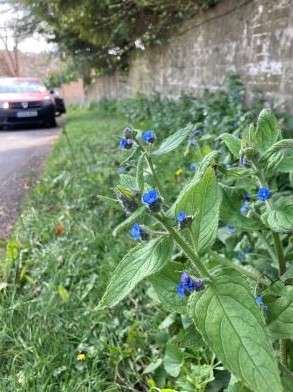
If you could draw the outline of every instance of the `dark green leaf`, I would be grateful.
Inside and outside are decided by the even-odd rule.
[[[186,311],[186,300],[179,297],[176,288],[180,281],[180,277],[183,270],[183,265],[180,263],[170,262],[159,272],[153,275],[149,279],[153,286],[158,298],[165,309],[172,312],[185,313]]]
[[[241,143],[240,139],[233,135],[228,133],[224,133],[219,137],[222,139],[229,150],[235,158],[239,158],[240,156]]]
[[[266,152],[273,144],[277,142],[277,141],[280,136],[280,132],[277,120],[273,113],[267,109],[263,109],[258,117],[257,126],[254,132],[253,141],[257,150],[261,152],[262,154]]]
[[[179,129],[178,131],[171,135],[163,141],[161,145],[157,150],[153,152],[153,156],[154,155],[158,156],[166,154],[172,151],[178,147],[188,136],[191,132],[193,127],[192,124],[188,124],[185,128]]]
[[[173,247],[173,243],[171,239],[167,237],[150,240],[147,244],[141,244],[130,250],[118,265],[113,273],[105,293],[100,302],[100,307],[111,307],[117,304],[130,293],[135,286],[143,279],[161,270],[169,260],[171,256]]]
[[[184,362],[184,358],[183,354],[176,346],[176,345],[169,343],[167,346],[165,354],[163,361],[164,367],[167,373],[173,377],[177,377],[180,373],[181,368]]]
[[[217,272],[212,283],[203,291],[191,295],[188,306],[196,327],[200,332],[207,343],[224,365],[228,369],[254,392],[262,392],[266,391],[283,392],[277,364],[270,339],[266,332],[264,320],[261,311],[257,306],[246,279],[236,271],[230,269],[226,269]]]
[[[274,338],[293,338],[293,286],[284,286],[282,291],[280,297],[273,297],[265,298],[265,302],[268,306],[268,318],[267,322],[268,326],[270,332]]]
[[[198,181],[192,181],[185,190],[185,192],[180,194],[177,200],[176,205],[175,212],[184,211],[188,215],[194,216],[191,229],[192,229],[192,241],[198,252],[202,252],[211,246],[216,238],[218,226],[219,214],[221,199],[221,191],[218,185],[213,168],[208,168],[203,177]]]
[[[293,197],[282,197],[273,203],[272,208],[269,212],[264,215],[264,217],[272,230],[276,232],[282,232],[287,233],[293,232]]]

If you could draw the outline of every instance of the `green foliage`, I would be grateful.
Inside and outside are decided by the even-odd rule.
[[[129,0],[125,1],[109,0],[88,0],[80,2],[75,1],[55,0],[48,1],[42,0],[22,0],[31,12],[30,18],[34,25],[39,25],[39,30],[47,32],[51,41],[57,42],[60,48],[71,56],[80,69],[90,78],[94,68],[99,73],[105,73],[113,71],[116,67],[127,68],[129,56],[133,51],[156,44],[161,44],[167,40],[171,33],[175,31],[180,23],[196,14],[200,9],[215,5],[221,0],[187,0],[183,2],[179,0]]]
[[[265,389],[269,390],[282,391],[278,368],[274,357],[272,345],[266,332],[264,320],[255,302],[246,279],[237,272],[232,270],[216,271],[216,278],[206,291],[192,295],[189,302],[189,311],[195,322],[196,327],[209,345],[228,369],[255,392],[261,392]]]
[[[106,291],[100,302],[100,307],[110,306],[114,306],[129,294],[137,284],[145,278],[157,272],[164,267],[170,257],[171,257],[173,245],[171,240],[167,237],[153,240],[143,246],[139,245],[130,251],[121,261],[113,273]]]

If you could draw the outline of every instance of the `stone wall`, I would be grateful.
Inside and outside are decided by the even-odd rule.
[[[293,95],[293,0],[224,0],[217,6],[200,14],[182,26],[166,46],[140,52],[133,56],[128,74],[118,74],[98,79],[88,90],[88,100],[99,100],[105,98],[121,98],[134,96],[139,93],[148,95],[155,93],[175,98],[184,93],[195,95],[206,88],[215,89],[222,83],[224,78],[229,71],[237,72],[245,84],[248,92],[248,99],[252,97],[256,91],[262,92],[268,100],[272,99],[281,107],[285,107],[290,110],[291,102]]]

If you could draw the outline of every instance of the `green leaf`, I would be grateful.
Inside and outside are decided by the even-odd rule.
[[[293,152],[290,151],[285,154],[284,154],[283,158],[276,168],[277,171],[285,173],[293,172]]]
[[[185,211],[187,215],[194,216],[191,228],[192,232],[192,242],[198,252],[202,252],[211,246],[216,238],[217,234],[220,207],[222,196],[214,172],[213,168],[208,168],[202,178],[198,181],[195,180],[191,182],[184,192],[180,194],[177,200],[175,210],[176,215],[180,211]]]
[[[174,342],[180,347],[183,348],[187,348],[189,347],[194,349],[197,348],[202,347],[204,344],[201,335],[195,330],[193,325],[186,329],[181,329],[181,330],[175,338]]]
[[[293,139],[283,139],[279,141],[271,146],[266,152],[263,158],[261,159],[266,159],[271,155],[274,153],[279,152],[289,152],[293,150]]]
[[[262,154],[266,152],[273,144],[277,142],[277,141],[280,136],[280,132],[277,120],[273,113],[267,109],[263,109],[259,115],[256,128],[254,132],[253,139],[255,146]]]
[[[158,156],[166,154],[172,151],[178,147],[188,136],[191,132],[193,128],[193,124],[189,124],[184,128],[180,129],[176,132],[165,139],[157,150],[153,152],[153,156],[154,155]]]
[[[180,373],[181,368],[184,362],[184,356],[182,352],[176,347],[176,345],[169,343],[167,346],[165,354],[163,361],[164,367],[167,373],[173,377],[178,377]]]
[[[293,372],[281,365],[281,376],[285,392],[293,392]]]
[[[153,373],[162,363],[164,361],[160,358],[158,359],[154,362],[151,363],[144,369],[143,374]]]
[[[240,212],[240,208],[243,201],[243,196],[245,192],[243,190],[230,187],[221,184],[222,189],[223,193],[223,201],[221,207],[221,219],[227,224],[229,224],[237,228],[245,230],[257,230],[265,227],[263,224],[255,219],[244,216]]]
[[[268,306],[268,315],[267,324],[270,332],[275,339],[280,338],[293,338],[293,286],[284,286],[281,297],[265,297],[265,302]]]
[[[224,142],[227,147],[231,153],[235,158],[239,158],[240,156],[241,143],[240,139],[233,135],[228,133],[223,133],[220,137]]]
[[[271,229],[276,232],[281,232],[288,233],[293,232],[293,197],[282,197],[274,202],[271,210],[263,215]]]
[[[145,154],[142,154],[139,159],[137,164],[136,181],[137,187],[141,194],[142,193],[144,192],[144,168],[145,158]]]
[[[172,254],[173,246],[172,240],[168,237],[164,237],[152,240],[145,244],[141,244],[130,250],[117,266],[113,273],[105,293],[100,302],[99,307],[112,307],[117,304],[129,294],[137,284],[145,278],[161,270],[169,260]]]
[[[133,223],[141,216],[142,216],[145,211],[146,211],[146,207],[145,206],[141,206],[136,210],[126,219],[118,225],[115,228],[112,233],[115,238],[119,232],[120,233],[122,230],[127,228]]]
[[[183,270],[183,266],[182,263],[170,262],[159,272],[151,276],[149,279],[155,291],[160,302],[165,309],[171,312],[186,313],[186,300],[179,297],[176,288],[180,281],[180,277]]]
[[[188,306],[196,327],[202,335],[204,339],[224,365],[228,369],[254,392],[262,392],[266,391],[283,392],[277,364],[270,339],[266,331],[263,315],[257,306],[246,279],[236,271],[229,269],[216,271],[213,282],[203,291],[191,295]]]

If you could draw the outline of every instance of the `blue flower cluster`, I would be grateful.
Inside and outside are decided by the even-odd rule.
[[[186,272],[183,272],[180,279],[180,283],[178,284],[176,289],[178,294],[180,298],[184,298],[186,295],[191,293],[194,291],[200,291],[204,289],[204,282],[201,280],[196,280],[192,279],[190,275]]]
[[[152,130],[148,130],[144,132],[143,131],[142,138],[144,141],[145,142],[150,144],[154,143],[156,136],[154,131]]]
[[[159,194],[156,189],[153,189],[153,188],[148,191],[144,193],[142,199],[143,203],[147,205],[151,212],[157,212],[160,210],[161,204],[161,200]]]
[[[140,240],[146,240],[148,239],[148,235],[142,227],[138,223],[134,223],[131,228],[130,233],[131,236],[133,240],[139,241]]]
[[[265,201],[269,199],[270,198],[272,194],[269,188],[265,187],[260,187],[258,191],[256,197],[257,195],[257,199],[261,201]]]
[[[243,156],[241,156],[239,161],[239,165],[242,167],[246,165],[247,163],[247,161],[245,157]]]
[[[226,226],[225,224],[225,228],[228,234],[231,235],[237,234],[236,233],[237,231],[235,227],[231,225],[227,224]]]
[[[261,307],[261,308],[265,314],[266,317],[268,314],[269,309],[268,305],[265,304],[264,301],[263,297],[261,295],[257,295],[255,298],[255,301],[257,305]]]

